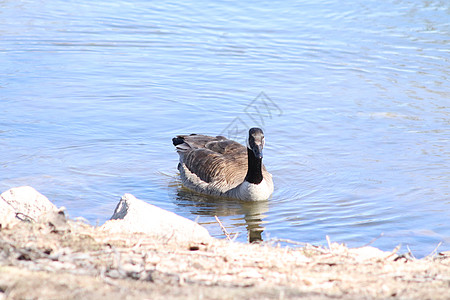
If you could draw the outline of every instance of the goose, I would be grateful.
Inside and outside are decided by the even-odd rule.
[[[223,136],[210,136],[195,134],[175,136],[172,140],[180,159],[178,166],[182,183],[187,188],[205,194],[233,198],[250,201],[258,201],[267,200],[274,190],[272,176],[266,169],[262,162],[263,155],[262,151],[265,143],[263,131],[259,128],[250,128],[246,147],[235,141],[228,139]]]

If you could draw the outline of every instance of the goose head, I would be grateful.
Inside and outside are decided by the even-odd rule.
[[[253,153],[256,158],[261,159],[263,158],[263,153],[262,151],[265,143],[263,131],[259,128],[252,128],[249,130],[249,134],[247,140],[247,148]]]

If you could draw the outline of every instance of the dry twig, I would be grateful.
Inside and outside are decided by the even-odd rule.
[[[393,251],[388,255],[383,259],[387,259],[393,256],[398,252],[401,247],[401,244],[399,245],[393,249]]]
[[[369,242],[360,247],[356,247],[359,248],[363,248],[369,246],[379,239],[384,236],[384,233],[381,233],[379,236],[374,238]]]
[[[428,257],[432,258],[437,255],[437,249],[442,245],[442,241],[438,243],[438,244],[430,254],[429,254],[424,258],[430,258]]]
[[[228,240],[231,240],[231,236],[230,235],[227,231],[226,229],[221,222],[217,216],[216,215],[214,216],[216,220],[219,224],[223,232],[226,236]]]
[[[332,247],[330,239],[328,235],[326,235],[326,238],[330,253],[332,252]]]

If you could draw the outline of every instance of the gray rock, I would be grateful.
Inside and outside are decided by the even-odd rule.
[[[63,233],[68,232],[70,231],[70,227],[67,221],[64,211],[65,207],[61,207],[59,211],[53,211],[47,212],[43,214],[39,217],[38,221],[45,224],[51,228],[51,232],[58,233]]]
[[[207,242],[212,239],[208,232],[205,228],[194,222],[178,215],[142,201],[129,194],[125,194],[121,199],[117,206],[111,219],[101,226],[99,230],[106,230],[111,232],[134,233],[144,233],[158,238],[182,242]]]
[[[33,188],[29,186],[23,186],[9,189],[0,195],[0,222],[3,226],[8,224],[11,225],[21,220],[36,220],[43,214],[52,211],[57,211],[56,206],[51,203],[48,199]]]

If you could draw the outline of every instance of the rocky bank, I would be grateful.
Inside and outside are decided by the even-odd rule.
[[[327,248],[309,245],[293,248],[277,246],[276,242],[259,244],[245,244],[211,238],[205,228],[196,223],[142,201],[127,193],[119,201],[111,219],[98,228],[80,221],[67,219],[63,209],[58,209],[45,197],[29,186],[10,189],[0,196],[0,299],[242,299],[438,299],[450,299],[450,252],[434,253],[420,261],[407,254],[400,254],[396,248],[390,253],[372,247],[350,248],[330,242]]]

